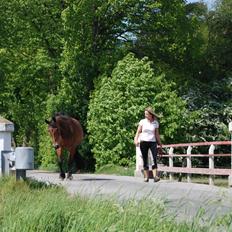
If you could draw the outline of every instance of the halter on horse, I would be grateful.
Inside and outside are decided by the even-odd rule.
[[[63,168],[63,160],[64,162],[63,154],[63,150],[65,149],[69,152],[68,161],[68,170],[67,177],[68,179],[72,179],[72,165],[74,161],[76,163],[76,167],[79,168],[80,166],[81,157],[77,150],[78,145],[82,142],[83,138],[83,131],[79,121],[74,118],[67,116],[59,114],[56,114],[56,116],[52,117],[51,121],[45,120],[45,121],[48,125],[48,130],[52,139],[53,145],[56,150],[56,152],[58,159],[58,163],[60,170],[60,178],[63,179],[65,178],[65,172]]]

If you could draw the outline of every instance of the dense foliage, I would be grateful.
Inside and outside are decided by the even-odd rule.
[[[138,122],[143,116],[144,109],[151,104],[156,108],[158,113],[162,114],[160,122],[163,128],[162,135],[164,142],[171,141],[174,137],[181,136],[179,129],[185,120],[186,113],[185,102],[177,95],[173,89],[173,84],[166,82],[164,74],[158,75],[151,69],[150,64],[145,58],[141,61],[135,58],[132,54],[128,54],[116,67],[113,71],[111,77],[103,76],[97,83],[89,104],[88,121],[88,131],[90,135],[90,142],[92,145],[98,167],[108,163],[126,165],[135,158],[134,153],[134,148],[133,139],[137,128]]]
[[[131,136],[135,132],[136,124],[143,113],[143,108],[149,103],[163,116],[160,120],[162,140],[167,143],[213,140],[229,140],[228,123],[232,117],[232,64],[232,38],[231,34],[232,6],[230,0],[218,0],[215,8],[208,10],[204,2],[188,3],[183,0],[168,1],[164,0],[118,0],[112,1],[88,0],[84,1],[80,0],[65,1],[55,0],[2,0],[0,11],[0,115],[14,122],[16,130],[14,134],[16,145],[34,146],[38,165],[48,166],[54,162],[54,156],[44,120],[57,111],[62,111],[79,118],[85,130],[85,139],[80,151],[89,160],[89,166],[94,167],[94,156],[99,165],[108,161],[100,159],[96,147],[105,130],[93,131],[94,125],[89,125],[87,130],[87,115],[90,108],[89,117],[94,114],[106,124],[109,119],[118,118],[112,140],[102,144],[101,150],[120,152],[110,162],[125,164],[131,163],[133,155]],[[152,79],[155,84],[151,99],[146,95],[139,95],[138,99],[130,100],[128,107],[133,108],[133,124],[130,123],[129,116],[125,112],[126,105],[125,98],[126,91],[133,92],[133,84],[126,90],[122,83],[128,86],[134,75],[143,80],[138,92],[144,92]],[[109,109],[105,119],[100,99],[113,97],[117,105],[112,106],[109,99],[101,99]],[[139,64],[142,74],[136,73],[134,62]],[[120,130],[128,124],[127,132]],[[113,88],[114,90],[107,93],[107,88]],[[127,73],[122,70],[123,63]],[[121,134],[129,136],[126,140]],[[94,101],[99,102],[99,106],[95,105]],[[127,56],[131,51],[134,55]],[[91,91],[91,106],[89,102]],[[96,108],[100,112],[93,112]]]

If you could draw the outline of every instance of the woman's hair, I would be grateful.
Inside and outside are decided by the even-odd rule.
[[[157,119],[157,116],[154,112],[152,108],[153,107],[148,107],[144,109],[146,110],[144,111],[146,111],[151,115],[152,115],[153,120],[154,119]]]

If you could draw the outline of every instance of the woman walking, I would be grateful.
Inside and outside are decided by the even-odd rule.
[[[158,177],[157,166],[157,144],[161,147],[162,147],[161,140],[160,142],[159,128],[159,124],[157,120],[157,115],[156,115],[151,107],[149,107],[145,109],[145,118],[141,120],[140,120],[134,140],[134,142],[136,146],[140,146],[140,148],[142,155],[144,171],[144,181],[147,182],[149,181],[149,175],[148,156],[148,152],[150,148],[152,155],[154,163],[152,166],[153,177],[155,182],[159,181],[161,179]]]

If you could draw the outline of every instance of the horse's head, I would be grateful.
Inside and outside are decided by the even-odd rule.
[[[51,120],[52,121],[45,120],[45,121],[48,125],[48,130],[52,138],[54,146],[55,145],[57,145],[65,147],[75,147],[80,144],[83,138],[83,131],[81,126],[78,120],[75,119],[65,115],[59,115],[53,116]]]
[[[48,125],[48,131],[50,134],[52,138],[53,142],[53,144],[56,144],[60,135],[57,125],[56,118],[54,117],[52,117],[51,121],[45,120],[45,121]]]
[[[50,120],[45,119],[45,123],[48,124],[49,127],[56,127],[56,118],[55,117],[51,117],[53,118],[49,121]]]

